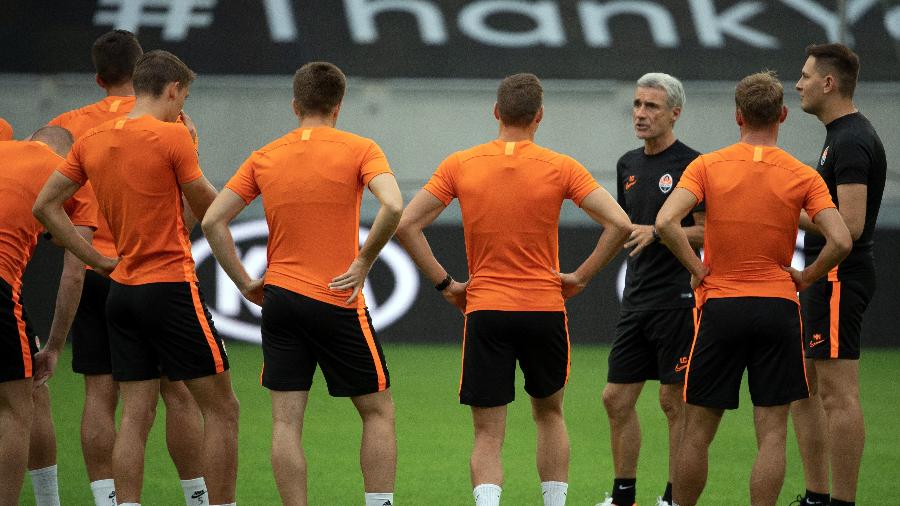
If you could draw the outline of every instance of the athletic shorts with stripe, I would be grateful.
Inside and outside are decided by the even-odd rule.
[[[373,329],[367,308],[346,308],[320,301],[268,283],[264,288],[261,331],[264,362],[261,382],[264,387],[277,391],[310,391],[317,365],[321,367],[330,395],[336,397],[353,397],[382,391],[390,387],[389,373],[380,343]]]
[[[92,270],[86,270],[84,282],[79,305],[71,328],[70,337],[72,345],[72,368],[74,372],[86,375],[112,374],[112,365],[109,338],[106,317],[106,303],[110,288],[110,280]]]
[[[788,404],[809,395],[803,356],[803,344],[799,308],[796,302],[787,299],[766,297],[709,298],[700,311],[698,329],[692,347],[685,379],[685,401],[690,404],[721,409],[734,409],[738,408],[740,387],[745,369],[748,373],[749,388],[753,405],[762,407]]]
[[[608,360],[608,382],[622,384],[643,382],[647,380],[658,380],[663,384],[682,384],[687,364],[690,347],[695,331],[696,308],[679,308],[679,309],[657,310],[622,311],[616,329],[616,335]]]
[[[801,306],[803,311],[805,338],[805,354],[807,358],[818,359],[859,359],[863,317],[876,289],[876,280],[873,272],[872,275],[838,281],[821,278],[801,294]]]
[[[525,390],[532,398],[546,398],[564,387],[567,382],[570,365],[570,346],[565,312],[476,310],[467,315],[464,330],[462,371],[459,394],[460,404],[478,407],[493,407],[507,405],[515,399],[515,377],[517,360],[523,372],[525,380]]]
[[[140,381],[158,378],[162,375],[173,381],[193,379],[217,374],[228,370],[229,366],[224,346],[216,331],[211,317],[196,282],[164,282],[135,285],[126,285],[111,281],[106,311],[109,334],[113,379],[120,381]]]
[[[33,356],[38,352],[36,338],[31,327],[25,310],[21,303],[20,291],[15,290],[5,281],[0,278],[0,382],[4,382],[24,379],[33,377]]]

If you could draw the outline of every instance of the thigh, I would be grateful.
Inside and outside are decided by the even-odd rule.
[[[459,394],[460,404],[483,408],[503,406],[513,401],[515,396],[514,384],[515,380],[516,351],[511,341],[515,338],[512,334],[509,312],[501,311],[473,311],[467,315],[464,329],[462,369]]]
[[[696,330],[697,310],[692,307],[682,309],[664,310],[651,313],[648,317],[645,332],[655,349],[655,363],[661,384],[678,384],[684,382],[684,374],[687,368],[688,358],[692,341]]]
[[[21,303],[19,292],[4,281],[0,280],[0,382],[6,382],[31,378],[33,373],[33,357],[37,350],[36,338],[31,328],[24,308]]]
[[[525,379],[525,391],[533,398],[541,399],[549,397],[562,389],[567,384],[571,362],[571,351],[567,326],[567,318],[565,312],[518,312],[513,316],[517,319],[518,335],[510,335],[516,349],[516,355]]]
[[[92,270],[86,270],[84,283],[78,308],[71,327],[70,337],[72,346],[72,367],[74,372],[87,375],[107,375],[112,373],[112,367],[109,338],[106,317],[106,302],[110,287],[110,280],[98,274]]]
[[[805,327],[805,353],[808,358],[825,359],[858,359],[860,355],[860,346],[863,317],[875,290],[875,278],[861,277],[860,279],[838,280],[821,279],[815,283],[801,295],[803,306],[803,323]]]
[[[736,409],[739,404],[740,386],[747,361],[746,348],[745,324],[741,315],[743,299],[727,299],[708,299],[700,312],[697,334],[692,346],[687,369],[685,373],[685,401],[689,404],[718,409]]]
[[[207,307],[197,284],[192,282],[154,283],[153,296],[165,309],[161,324],[162,330],[154,341],[159,358],[162,373],[172,381],[189,380],[223,373],[229,369],[228,360],[223,341],[219,336]]]
[[[106,304],[106,318],[110,342],[110,349],[113,379],[122,382],[158,379],[160,375],[160,367],[156,349],[153,343],[160,330],[159,321],[162,317],[152,304],[151,294],[147,289],[147,285],[123,285],[112,281],[110,287],[110,291]]]
[[[754,334],[753,344],[749,353],[748,378],[750,393],[754,405],[762,407],[786,405],[796,400],[807,398],[809,394],[803,355],[803,338],[801,332],[799,307],[793,301],[779,298],[758,298],[746,311],[747,317],[752,319]]]
[[[317,317],[315,307],[311,307],[309,300],[285,289],[268,284],[264,289],[261,330],[264,361],[261,382],[267,389],[275,391],[308,391],[311,387],[316,366],[316,356],[310,342],[310,328]]]
[[[608,360],[608,369],[607,382],[612,383],[618,383],[623,384],[644,382],[649,379],[659,379],[659,374],[656,364],[656,353],[646,333],[646,322],[649,315],[647,311],[622,311],[616,327],[616,334]]]
[[[328,388],[329,394],[336,397],[356,397],[383,391],[390,387],[390,377],[382,347],[372,324],[367,308],[350,309],[310,299],[310,303],[317,306],[317,323],[312,331],[311,342]]]

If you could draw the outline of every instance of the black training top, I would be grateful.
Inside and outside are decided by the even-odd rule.
[[[817,170],[826,183],[834,203],[840,208],[836,186],[843,184],[867,184],[866,216],[863,232],[854,243],[851,253],[838,267],[838,279],[846,279],[859,274],[871,275],[874,271],[874,231],[886,182],[886,158],[883,144],[868,119],[860,113],[856,112],[836,119],[826,125],[827,133],[823,149],[818,162]],[[805,237],[804,249],[807,265],[815,260],[825,243],[825,239],[819,235],[808,233]]]
[[[684,170],[700,153],[678,141],[671,146],[656,155],[645,155],[643,147],[627,152],[617,162],[617,200],[634,224],[653,225],[660,209],[673,188],[677,185]],[[646,246],[636,257],[627,257],[627,270],[622,308],[626,310],[674,309],[694,306],[694,296],[690,286],[690,275],[668,248],[658,241]],[[695,225],[693,216],[691,212],[681,223],[684,227]],[[703,211],[702,204],[695,211]]]

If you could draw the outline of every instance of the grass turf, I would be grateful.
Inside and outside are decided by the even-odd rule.
[[[467,408],[459,405],[456,397],[460,360],[458,346],[387,344],[385,348],[396,406],[399,455],[396,495],[398,505],[455,505],[472,503],[467,463],[472,439],[471,419]],[[572,448],[568,505],[594,505],[611,486],[613,476],[608,426],[599,395],[605,382],[608,347],[579,345],[574,347],[572,371],[565,406]],[[320,373],[315,381],[307,412],[304,439],[308,461],[310,505],[362,505],[362,481],[358,466],[359,419],[349,400],[328,398]],[[892,387],[900,372],[900,350],[865,350],[861,366],[861,384],[868,436],[857,500],[861,504],[888,504],[900,464],[900,440],[894,426],[900,415],[900,392]],[[241,404],[237,503],[254,506],[280,504],[269,461],[271,428],[269,395],[258,383],[261,353],[256,346],[235,343],[228,346],[234,387]],[[749,474],[756,448],[749,395],[744,391],[739,411],[727,412],[711,449],[709,480],[700,504],[747,504]],[[61,500],[63,505],[91,505],[92,501],[80,449],[79,426],[83,398],[81,378],[72,373],[65,358],[51,382],[54,421],[56,425]],[[510,405],[504,458],[504,505],[541,505],[540,488],[534,462],[534,429],[521,377],[517,379],[517,401]],[[638,476],[638,504],[652,505],[664,489],[667,474],[666,424],[657,402],[657,383],[648,383],[638,404],[643,437]],[[146,455],[143,505],[183,505],[179,480],[165,448],[164,409],[161,403]],[[792,431],[788,435],[788,473],[779,504],[787,504],[804,489],[800,462]],[[21,504],[34,504],[30,484],[26,477]]]

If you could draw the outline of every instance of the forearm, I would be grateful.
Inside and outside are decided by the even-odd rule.
[[[828,241],[823,248],[814,262],[806,267],[803,271],[803,280],[810,283],[824,276],[842,261],[848,255],[835,245],[832,241]]]
[[[577,269],[574,273],[577,277],[585,283],[589,281],[613,259],[618,253],[628,238],[629,232],[627,229],[616,227],[609,227],[604,229],[593,251]]]
[[[197,224],[198,220],[195,216],[191,210],[190,206],[184,196],[182,196],[182,202],[184,211],[182,216],[184,225],[186,230],[190,233]]]
[[[242,290],[249,285],[252,280],[238,257],[233,238],[228,225],[224,223],[205,223],[203,225],[203,229],[205,236],[216,259],[222,268],[239,289]]]
[[[45,347],[59,352],[65,343],[75,317],[80,301],[85,275],[84,263],[72,254],[67,252],[57,294],[53,319]]]
[[[61,205],[36,210],[35,216],[39,219],[49,233],[57,240],[60,245],[68,250],[84,263],[96,268],[100,266],[104,258],[85,238],[80,235],[64,210]]]
[[[358,258],[369,265],[372,265],[380,252],[397,230],[402,214],[402,208],[394,208],[382,205],[379,210],[365,241],[358,254]]]
[[[657,231],[663,244],[667,246],[673,254],[685,267],[692,274],[698,276],[702,275],[704,271],[703,264],[696,255],[689,241],[688,235],[685,230],[678,223],[661,223],[657,222]]]
[[[692,249],[699,249],[704,247],[705,228],[703,225],[695,225],[688,227],[682,227],[682,228]]]
[[[436,285],[445,279],[448,273],[436,258],[421,228],[411,227],[396,236],[397,238],[425,277],[430,280],[432,284]]]

